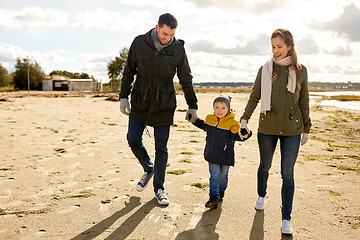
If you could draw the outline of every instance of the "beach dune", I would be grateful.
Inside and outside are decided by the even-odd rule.
[[[282,236],[280,231],[281,219],[281,182],[279,149],[276,150],[270,174],[264,211],[256,211],[253,206],[256,199],[256,173],[259,161],[259,155],[256,136],[258,120],[258,107],[249,123],[249,127],[254,133],[252,138],[245,142],[235,142],[236,164],[229,171],[229,185],[219,209],[209,210],[203,207],[208,198],[207,186],[209,175],[207,164],[203,157],[206,133],[198,129],[184,119],[187,107],[183,95],[177,95],[178,105],[168,144],[169,154],[169,163],[165,186],[170,202],[167,208],[158,205],[151,185],[140,194],[134,188],[143,171],[127,145],[126,137],[128,118],[119,112],[119,101],[108,101],[116,98],[116,94],[98,95],[93,94],[35,93],[1,93],[0,112],[0,239],[226,239],[342,239],[360,239],[360,205],[359,112],[339,110],[333,107],[323,107],[319,101],[311,104],[312,131],[310,141],[300,149],[299,157],[295,167],[295,180],[296,186],[292,218],[292,224],[295,232],[293,237]],[[212,111],[212,101],[219,93],[197,93],[199,104],[198,116],[203,118]],[[228,93],[232,98],[231,106],[236,112],[236,119],[239,119],[246,104],[249,93]],[[154,143],[152,127],[148,127],[151,137],[144,134],[143,141],[153,159]]]

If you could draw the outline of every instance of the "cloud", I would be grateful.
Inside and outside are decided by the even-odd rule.
[[[208,40],[201,39],[196,42],[188,44],[188,48],[193,51],[198,52],[214,53],[228,55],[263,55],[269,52],[268,47],[270,42],[269,37],[264,34],[260,34],[255,39],[245,40],[241,41],[243,42],[238,42],[235,46],[230,48],[226,47],[220,46],[220,44],[216,45],[215,42]],[[240,41],[242,39],[239,37]]]
[[[329,30],[334,31],[339,34],[342,35],[346,35],[350,40],[358,42],[360,41],[360,33],[359,29],[360,17],[360,9],[358,8],[353,4],[346,6],[342,15],[338,18],[330,22],[320,23],[317,24],[317,28],[324,30]]]
[[[8,44],[0,43],[0,61],[8,62],[16,60],[17,58],[21,58],[25,57],[29,55],[30,54],[23,49],[21,47],[10,44]]]
[[[149,22],[155,23],[155,21],[151,21],[152,17],[150,11],[131,11],[124,15],[119,12],[114,11],[110,11],[103,9],[97,8],[97,9],[86,11],[81,12],[75,16],[75,26],[82,26],[86,28],[96,28],[113,32],[120,31],[129,31],[135,28],[145,29],[148,30],[152,27],[154,27],[154,24],[149,24]]]
[[[329,54],[330,54],[342,56],[352,56],[353,54],[352,50],[347,44],[345,47],[341,46],[338,47],[330,50],[330,51],[326,53]]]
[[[65,26],[67,23],[67,15],[65,12],[55,9],[44,9],[37,7],[31,7],[16,11],[0,8],[0,26],[8,28],[19,28],[23,27],[32,28],[38,28],[60,26]]]
[[[360,71],[359,69],[349,68],[350,69],[346,69],[344,72],[344,74],[349,75],[359,76],[360,75]]]
[[[211,8],[218,9],[226,11],[243,12],[250,12],[254,14],[260,14],[277,10],[280,6],[285,7],[287,3],[281,0],[258,1],[255,0],[251,1],[246,1],[232,0],[224,2],[225,1],[211,0],[184,0],[195,4],[199,8]]]
[[[303,54],[318,54],[320,51],[320,49],[318,45],[313,36],[306,35],[303,39],[302,39],[295,43],[295,48],[298,53],[302,55]]]

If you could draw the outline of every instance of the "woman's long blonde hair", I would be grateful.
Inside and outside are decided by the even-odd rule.
[[[290,65],[288,66],[290,67],[295,71],[296,75],[296,92],[299,92],[301,88],[299,82],[301,65],[298,63],[296,50],[295,50],[293,37],[290,31],[286,29],[277,29],[271,34],[271,39],[278,37],[282,38],[287,46],[291,47],[291,48],[288,53],[287,56],[291,56],[292,61]],[[273,74],[272,79],[276,79],[277,77],[277,73],[275,67],[273,70]]]

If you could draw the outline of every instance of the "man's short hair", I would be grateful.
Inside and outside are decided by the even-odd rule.
[[[177,27],[178,25],[177,20],[173,15],[169,13],[164,13],[166,14],[163,14],[159,17],[158,24],[159,27],[163,27],[164,24],[170,27],[170,29],[178,28]]]

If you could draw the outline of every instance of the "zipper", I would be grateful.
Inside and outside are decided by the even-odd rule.
[[[220,119],[218,117],[217,119],[217,123],[215,125],[214,133],[212,137],[210,146],[211,146],[210,158],[211,158],[213,154],[212,155],[213,149],[213,147],[212,147],[215,134],[215,132],[219,123]]]

